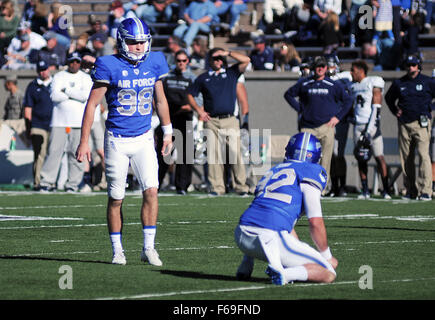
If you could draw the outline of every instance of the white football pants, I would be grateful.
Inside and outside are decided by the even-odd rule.
[[[330,263],[316,250],[305,243],[297,239],[288,232],[284,231],[278,232],[273,230],[249,226],[238,225],[235,230],[235,239],[236,243],[242,252],[246,255],[267,262],[273,267],[278,270],[285,268],[300,266],[311,263],[316,263],[336,274],[334,269]]]
[[[141,187],[142,191],[152,187],[158,188],[158,164],[157,157],[154,145],[154,136],[151,130],[137,137],[115,137],[110,131],[106,130],[104,142],[105,162],[105,170],[108,187],[108,196],[119,201],[124,198],[128,171],[130,165]]]

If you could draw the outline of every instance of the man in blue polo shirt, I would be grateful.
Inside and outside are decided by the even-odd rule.
[[[250,55],[251,63],[254,70],[274,70],[274,53],[272,48],[266,45],[266,38],[263,36],[259,36],[253,40],[255,48]]]
[[[53,106],[53,102],[50,96],[52,78],[50,72],[48,63],[41,59],[37,64],[38,77],[29,84],[26,90],[24,100],[24,114],[27,129],[30,130],[30,136],[34,152],[33,177],[34,175],[34,189],[38,189],[40,182],[40,173],[47,151],[48,142],[50,131],[50,123],[52,115]]]
[[[346,91],[344,86],[339,82],[333,80],[326,76],[327,68],[327,62],[324,57],[320,56],[315,58],[313,65],[314,75],[307,78],[302,78],[285,92],[284,97],[289,104],[301,115],[300,122],[301,131],[313,134],[318,138],[322,146],[322,156],[320,164],[326,169],[329,182],[331,160],[334,143],[335,127],[347,114],[352,106],[352,98]],[[298,96],[299,101],[295,100]]]
[[[205,122],[207,141],[208,178],[211,185],[210,195],[221,195],[225,193],[224,170],[224,165],[226,162],[226,154],[225,149],[228,145],[229,153],[229,163],[233,172],[234,180],[234,190],[241,195],[248,193],[248,187],[246,184],[246,176],[244,163],[242,161],[240,149],[240,133],[239,122],[235,115],[236,89],[239,76],[245,71],[250,62],[250,58],[238,52],[227,51],[221,48],[215,48],[209,51],[208,57],[210,64],[210,70],[198,76],[188,91],[188,102],[198,114],[199,119]],[[199,106],[193,98],[202,93],[204,106]],[[238,62],[230,67],[227,67],[227,57],[231,57]]]
[[[417,199],[429,202],[432,198],[432,172],[430,156],[428,152],[431,138],[431,109],[432,103],[435,98],[435,80],[421,73],[421,59],[416,55],[411,55],[407,57],[406,66],[407,73],[399,79],[394,80],[391,86],[385,96],[385,100],[390,110],[398,119],[398,133],[399,153],[401,162],[402,170],[405,176],[405,184],[407,191],[405,198],[410,199]],[[417,151],[420,160],[418,175],[416,179],[415,166],[415,150]]]

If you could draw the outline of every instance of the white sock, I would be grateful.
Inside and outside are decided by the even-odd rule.
[[[147,249],[153,249],[154,247],[156,231],[156,226],[145,226],[143,227],[144,243],[144,248]]]
[[[296,266],[298,267],[285,268],[284,270],[284,274],[287,281],[287,282],[294,281],[307,281],[308,277],[308,274],[306,268],[303,266]]]
[[[122,235],[120,232],[116,232],[114,233],[110,233],[110,241],[111,239],[113,253],[116,253],[123,252],[122,243]]]

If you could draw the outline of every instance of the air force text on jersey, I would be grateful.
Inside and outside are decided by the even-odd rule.
[[[131,80],[127,79],[118,80],[118,87],[121,88],[130,88],[145,87],[154,86],[156,79],[155,77],[152,77],[148,78],[135,79]]]

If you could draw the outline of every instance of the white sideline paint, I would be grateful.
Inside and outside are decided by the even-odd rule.
[[[377,214],[351,214],[347,215],[325,215],[324,218],[326,220],[355,219],[392,219],[402,221],[406,221],[423,222],[433,220],[435,220],[435,216],[430,215],[426,216],[417,215],[413,216],[380,216]],[[63,228],[86,227],[105,227],[107,226],[106,222],[101,224],[58,225],[27,226],[5,227],[0,227],[0,230],[29,229],[36,228],[34,229],[43,228]],[[226,220],[209,221],[207,220],[205,221],[184,221],[161,223],[163,222],[158,222],[157,225],[171,224],[172,225],[177,224],[181,225],[198,224],[222,224],[229,223],[234,224],[238,222],[236,220],[232,221]],[[60,218],[40,217],[45,219],[39,219],[42,220],[85,220],[82,218]],[[141,222],[133,222],[131,223],[124,223],[124,225],[137,225]],[[0,214],[0,222],[8,220],[2,219]]]
[[[154,293],[134,295],[129,296],[115,297],[105,297],[97,298],[94,300],[113,300],[136,299],[141,299],[174,296],[182,295],[199,294],[218,293],[239,291],[256,290],[268,289],[277,287],[271,284],[270,285],[258,286],[243,287],[233,288],[225,288],[205,290],[179,291],[170,292],[162,293]],[[324,286],[347,285],[357,285],[359,281],[344,281],[340,282],[335,282],[327,284],[325,283],[297,283],[288,286],[291,288],[303,287]],[[435,278],[423,278],[419,279],[405,279],[383,280],[378,282],[387,283],[408,282],[427,281],[431,281],[435,280]]]
[[[32,216],[26,216],[8,215],[4,215],[0,214],[0,221],[33,221],[52,220],[83,220],[83,218],[78,218],[60,217],[52,217]]]
[[[399,240],[379,241],[357,242],[337,242],[330,244],[334,246],[349,245],[359,245],[382,244],[392,244],[415,243],[434,243],[435,239],[430,239],[426,240]],[[29,253],[16,254],[7,256],[19,257],[22,256],[29,256],[58,255],[90,254],[101,253],[101,252],[97,250],[95,251],[84,251],[62,252],[51,252]],[[224,249],[238,249],[234,246],[220,245],[222,246],[198,247],[192,247],[160,248],[157,250],[161,251],[171,251],[194,250],[201,250]],[[78,241],[76,240],[52,240],[49,242],[56,243],[66,241]],[[334,250],[354,250],[356,249],[350,248],[334,248]],[[138,249],[136,250],[125,250],[125,252],[141,252],[143,249]],[[6,255],[0,255],[1,257]]]

